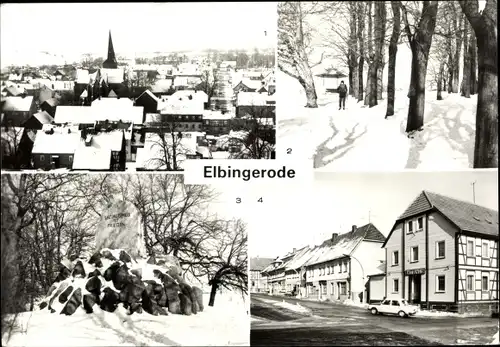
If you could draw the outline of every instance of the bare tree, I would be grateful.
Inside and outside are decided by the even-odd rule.
[[[471,52],[469,48],[468,37],[468,30],[470,25],[468,21],[464,21],[464,32],[463,36],[464,54],[463,74],[461,86],[461,95],[467,98],[470,98],[470,75],[471,69],[470,54]]]
[[[391,5],[393,14],[393,29],[390,41],[389,50],[389,58],[388,77],[387,92],[388,96],[387,109],[385,118],[389,117],[394,115],[395,91],[395,76],[396,60],[398,48],[398,44],[401,33],[401,5],[400,1],[391,1]]]
[[[405,6],[402,6],[403,14],[404,26],[412,54],[411,75],[409,92],[408,95],[410,99],[407,123],[406,132],[417,130],[423,127],[425,104],[426,75],[430,48],[435,27],[438,5],[438,1],[423,1],[423,5],[418,25],[412,33],[408,19],[408,12]]]
[[[366,92],[364,101],[364,105],[367,105],[371,107],[377,105],[376,94],[376,89],[377,87],[376,82],[377,72],[376,65],[376,61],[373,36],[373,7],[372,2],[367,2],[367,50],[365,54],[365,60],[368,65],[368,70],[366,88]]]
[[[383,100],[383,71],[386,63],[385,60],[385,38],[387,26],[386,24],[387,20],[387,11],[385,1],[380,1],[376,7],[377,11],[376,12],[376,23],[377,25],[375,34],[377,35],[376,40],[376,45],[378,50],[377,73],[377,100]]]
[[[365,41],[364,43],[365,22],[364,18],[365,14],[365,4],[361,1],[357,1],[358,19],[358,27],[357,34],[359,45],[359,49],[358,54],[359,58],[358,69],[358,80],[359,86],[358,97],[358,101],[363,101],[364,97],[363,73],[365,61]]]
[[[474,157],[474,168],[498,168],[498,98],[497,45],[497,0],[487,0],[484,10],[479,12],[477,0],[459,1],[459,3],[474,31],[477,42],[478,52],[478,68],[479,72],[478,93],[478,99],[476,115],[476,131]]]
[[[312,29],[308,24],[306,18],[310,15],[316,13],[317,9],[315,2],[310,4],[299,2],[280,2],[278,5],[278,66],[283,72],[297,80],[305,90],[307,100],[306,107],[313,108],[317,108],[317,94],[313,76],[311,69],[322,62],[324,53],[318,63],[312,64],[309,57],[312,53],[311,41],[312,37]],[[311,7],[306,9],[303,7]]]
[[[207,94],[208,98],[208,105],[210,105],[210,101],[211,99],[214,95],[216,90],[217,82],[217,75],[215,69],[209,69],[204,71],[203,70],[201,77],[201,82],[198,89],[203,91]]]

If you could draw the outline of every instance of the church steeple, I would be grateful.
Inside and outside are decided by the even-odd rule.
[[[116,69],[118,66],[113,46],[111,35],[111,31],[109,31],[109,32],[108,53],[107,58],[103,63],[103,68],[112,69]]]

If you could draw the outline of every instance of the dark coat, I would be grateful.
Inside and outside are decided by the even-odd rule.
[[[347,93],[348,90],[346,84],[340,84],[340,86],[338,88],[338,92],[341,97],[345,97]]]

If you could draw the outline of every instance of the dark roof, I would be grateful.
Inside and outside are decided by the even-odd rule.
[[[50,106],[53,107],[54,107],[58,105],[59,104],[59,100],[55,98],[50,98],[46,100],[41,104],[46,103]]]
[[[54,120],[54,119],[50,114],[45,111],[41,111],[39,112],[34,114],[33,117],[34,117],[42,124],[49,124],[53,122]]]
[[[338,243],[342,240],[352,239],[356,238],[361,237],[365,240],[383,242],[385,241],[385,236],[371,223],[362,226],[357,228],[354,232],[348,232],[337,236],[333,242],[331,238],[324,241],[320,246],[332,246]]]
[[[264,258],[256,257],[254,258],[250,258],[250,270],[253,271],[261,271],[269,265],[275,259],[271,258]]]
[[[422,191],[418,196],[398,218],[388,238],[389,239],[395,226],[400,222],[406,219],[429,211],[436,210],[444,216],[461,231],[466,231],[498,237],[499,233],[498,224],[498,211],[493,210],[488,208],[471,203],[428,191]]]

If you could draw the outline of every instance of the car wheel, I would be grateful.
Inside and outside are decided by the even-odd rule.
[[[374,315],[378,314],[378,312],[376,308],[373,308],[370,310],[373,315]]]
[[[398,315],[403,318],[407,316],[405,312],[401,310],[401,311],[398,312]]]

